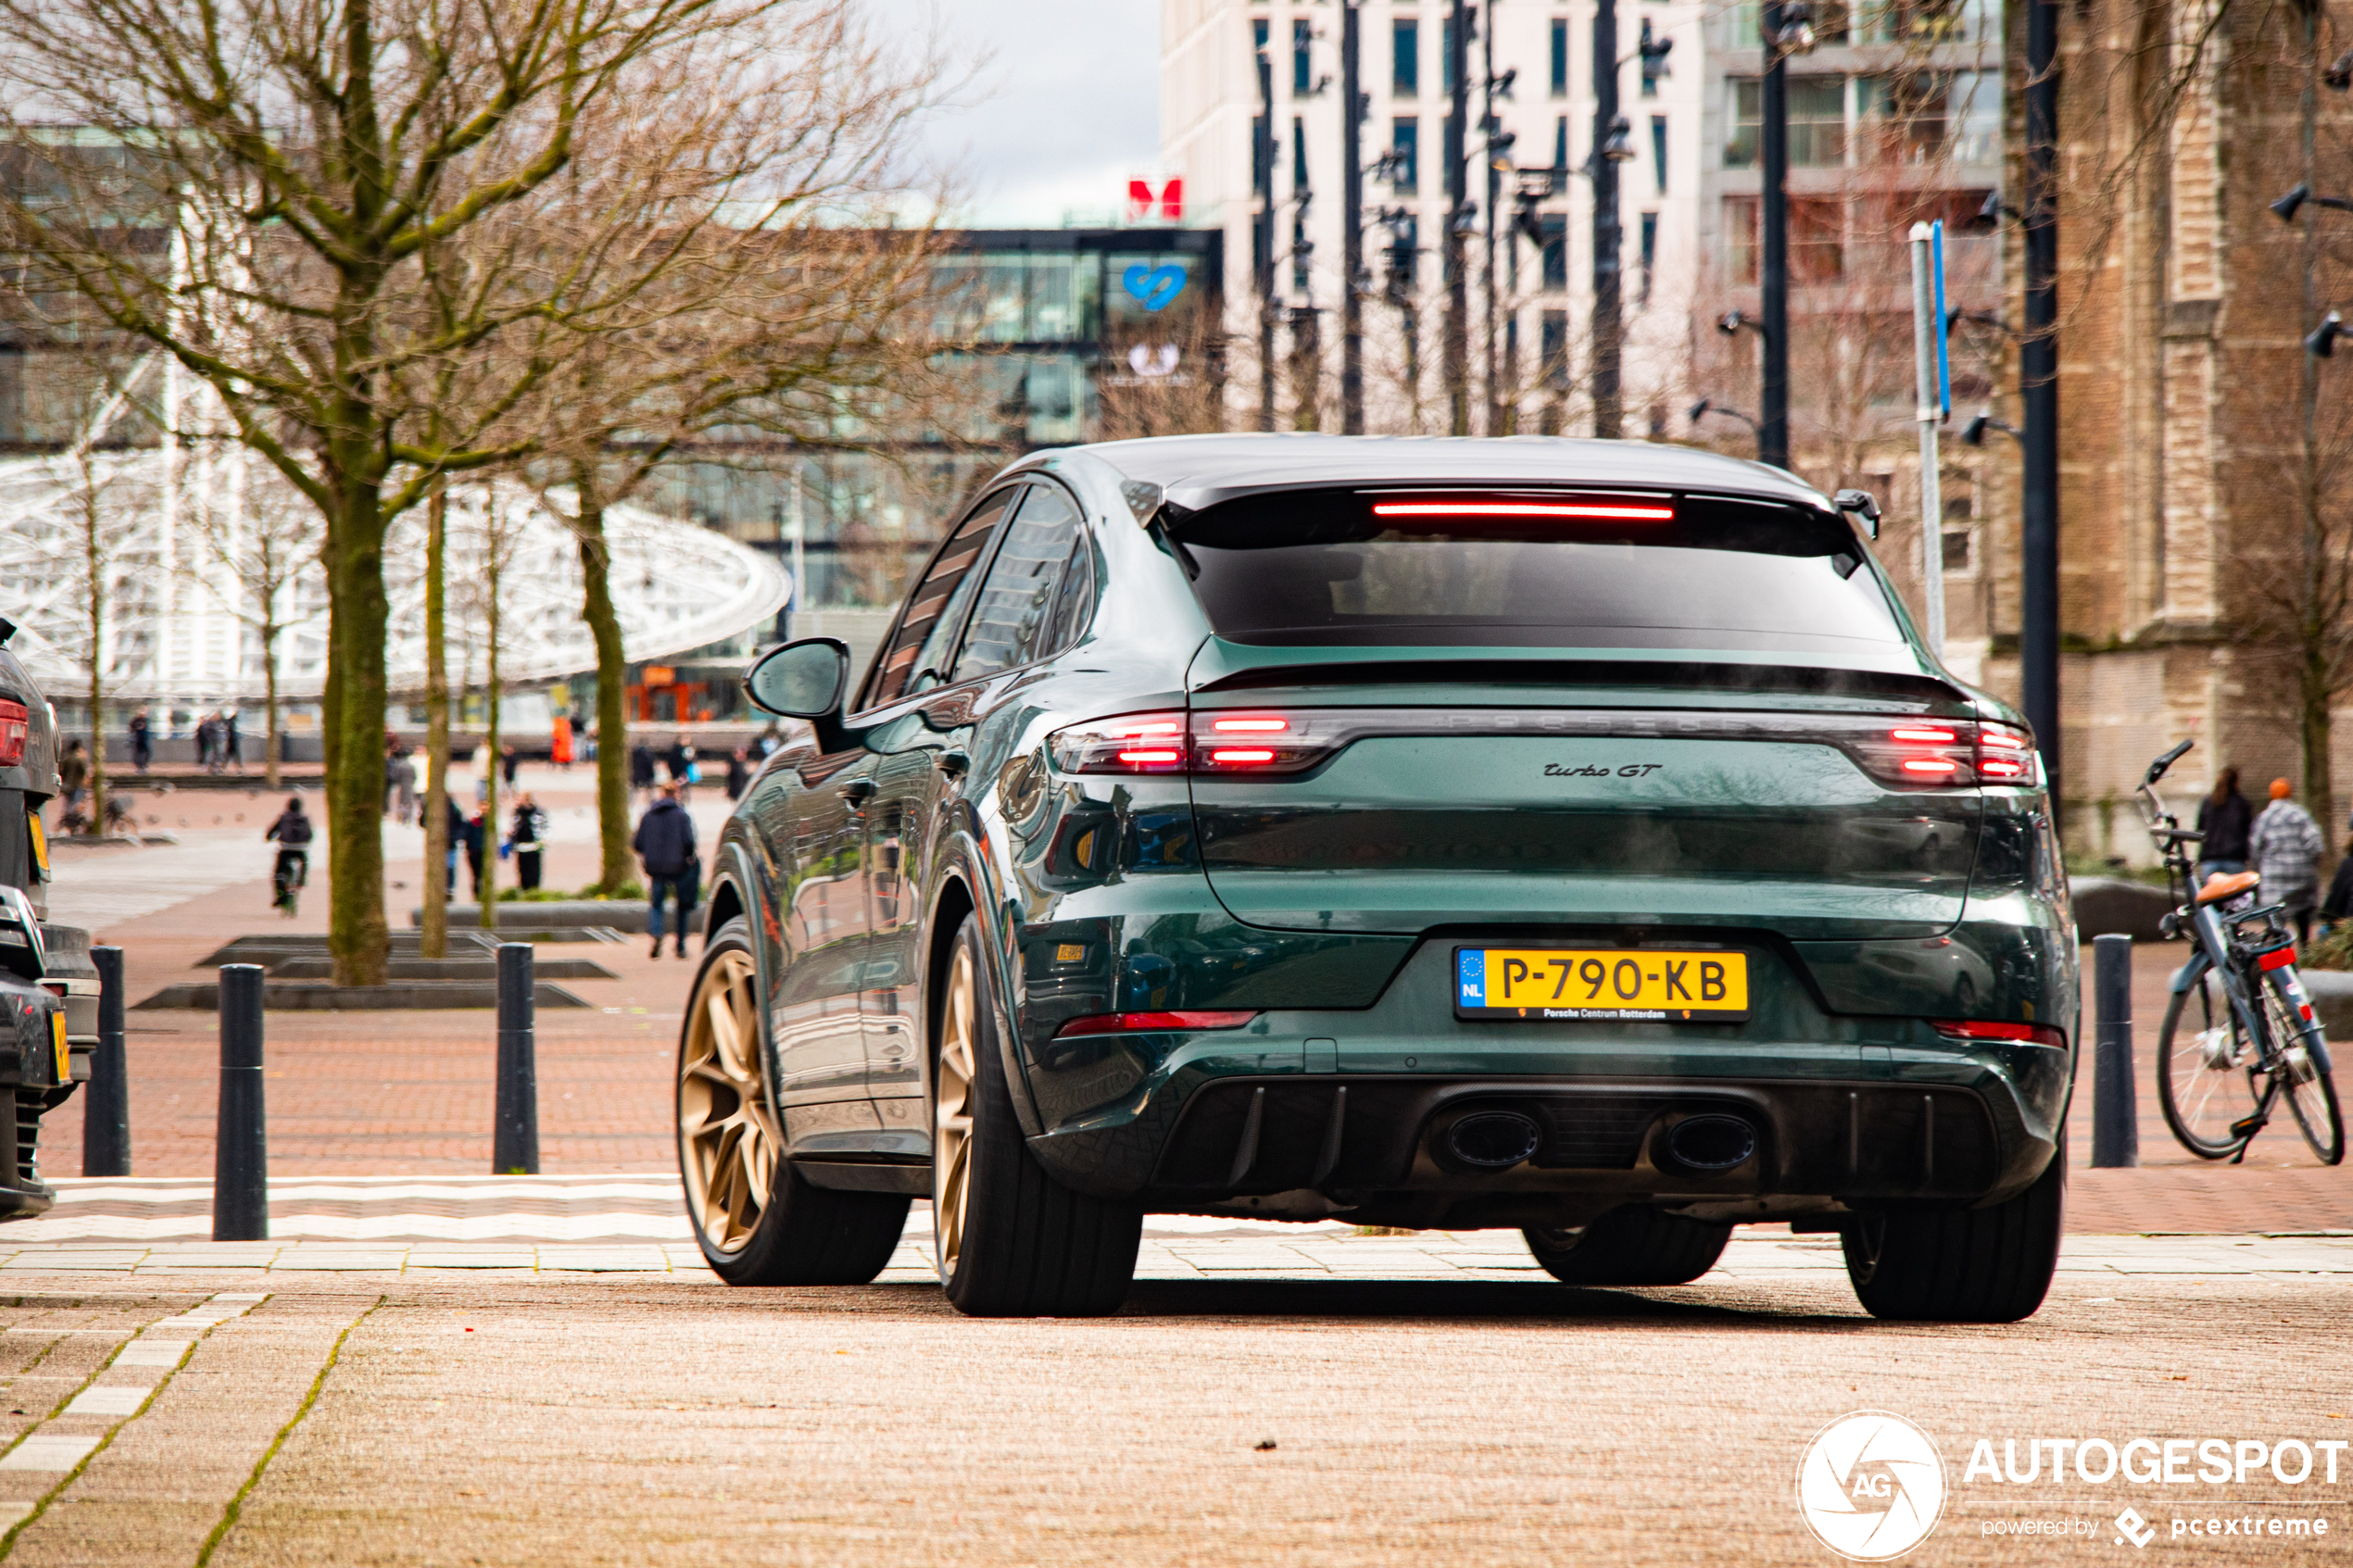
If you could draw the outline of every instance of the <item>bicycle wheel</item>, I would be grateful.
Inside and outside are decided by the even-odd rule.
[[[2263,993],[2268,1027],[2278,1048],[2273,1079],[2279,1093],[2285,1098],[2309,1146],[2324,1165],[2337,1165],[2344,1160],[2345,1141],[2342,1117],[2331,1073],[2319,1066],[2300,1032],[2296,1006],[2285,991],[2278,971],[2266,973]]]
[[[2240,1151],[2247,1139],[2233,1131],[2233,1124],[2253,1114],[2261,1102],[2262,1087],[2258,1081],[2259,1050],[2247,1040],[2216,972],[2209,969],[2171,997],[2159,1035],[2157,1067],[2159,1100],[2167,1123],[2178,1140],[2193,1153],[2208,1160],[2223,1160]]]

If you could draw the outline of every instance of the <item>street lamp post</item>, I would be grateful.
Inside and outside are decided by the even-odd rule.
[[[1618,120],[1618,64],[1615,0],[1597,0],[1592,24],[1592,66],[1594,96],[1593,155],[1590,161],[1592,199],[1593,288],[1592,396],[1594,437],[1615,439],[1622,434],[1622,226],[1620,221],[1618,164],[1604,152]]]
[[[2037,740],[2054,803],[2062,801],[2059,720],[2059,505],[2057,155],[2058,0],[2030,0],[2025,117],[2024,270],[2024,331],[2020,356],[2023,413],[2021,613],[2020,638],[2022,707]]]
[[[1276,408],[1275,339],[1276,335],[1275,273],[1276,207],[1274,196],[1276,155],[1273,124],[1271,43],[1262,38],[1255,53],[1260,111],[1253,133],[1253,161],[1259,207],[1255,218],[1254,272],[1253,282],[1258,298],[1260,395],[1257,423],[1261,432],[1275,430]]]
[[[1343,131],[1341,197],[1342,210],[1341,368],[1340,378],[1341,426],[1344,434],[1361,434],[1364,430],[1363,344],[1362,290],[1364,285],[1362,130],[1365,106],[1360,84],[1360,11],[1357,0],[1342,0],[1340,79]]]
[[[1787,56],[1811,46],[1812,37],[1806,5],[1767,0],[1759,11],[1765,65],[1759,89],[1761,200],[1760,271],[1761,356],[1759,430],[1759,460],[1785,469],[1790,463],[1787,349],[1788,291],[1786,175],[1787,157]]]
[[[1466,236],[1470,215],[1466,213],[1466,162],[1468,97],[1468,49],[1469,10],[1464,0],[1453,0],[1450,7],[1446,54],[1451,99],[1444,127],[1442,154],[1445,166],[1446,215],[1441,254],[1446,298],[1442,367],[1448,407],[1449,433],[1459,437],[1471,433]]]

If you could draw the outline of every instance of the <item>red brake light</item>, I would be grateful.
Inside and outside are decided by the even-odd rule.
[[[1953,1038],[1980,1040],[1990,1039],[2019,1041],[2063,1048],[2066,1043],[2065,1033],[2056,1027],[2002,1021],[1980,1020],[1941,1021],[1932,1022],[1931,1026],[1941,1035]]]
[[[1296,772],[1314,766],[1331,753],[1342,720],[1332,715],[1244,713],[1147,713],[1097,721],[1056,732],[1048,742],[1054,767],[1065,773],[1160,773],[1207,777],[1232,771]]]
[[[1674,510],[1668,507],[1567,503],[1494,502],[1382,502],[1372,505],[1375,517],[1551,517],[1614,521],[1666,521],[1674,520]]]
[[[1902,771],[1910,773],[1927,775],[1952,775],[1958,772],[1960,765],[1950,759],[1935,759],[1906,758],[1901,763]]]
[[[1219,748],[1209,752],[1209,759],[1213,764],[1232,765],[1268,764],[1276,759],[1277,753],[1270,749],[1261,748]]]
[[[1141,1032],[1163,1032],[1234,1029],[1247,1024],[1258,1015],[1254,1010],[1188,1010],[1180,1011],[1141,1011],[1087,1016],[1069,1020],[1056,1033],[1061,1036]]]
[[[28,736],[29,714],[26,707],[15,701],[0,698],[0,766],[18,766],[21,764]]]
[[[1222,718],[1214,721],[1211,725],[1213,731],[1225,734],[1246,733],[1281,733],[1289,727],[1289,721],[1281,718]]]
[[[1892,739],[1903,742],[1941,745],[1952,745],[1960,738],[1957,732],[1949,729],[1928,727],[1901,727],[1891,731]]]

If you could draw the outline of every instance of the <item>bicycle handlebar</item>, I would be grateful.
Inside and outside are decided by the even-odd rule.
[[[2145,786],[2152,786],[2161,779],[2172,764],[2190,750],[2195,745],[2194,739],[2186,739],[2158,758],[2150,764],[2144,780]]]

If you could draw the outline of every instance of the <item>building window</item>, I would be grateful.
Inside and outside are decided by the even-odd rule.
[[[1401,98],[1413,98],[1418,94],[1418,21],[1414,19],[1397,19],[1392,24],[1392,95]]]
[[[1844,204],[1838,199],[1792,198],[1789,203],[1789,270],[1792,283],[1797,285],[1834,282],[1843,278]]]
[[[1757,196],[1727,196],[1722,203],[1722,232],[1726,273],[1734,283],[1754,285],[1758,282],[1758,237],[1761,202]]]
[[[1308,235],[1303,215],[1294,217],[1291,240],[1291,284],[1294,293],[1304,295],[1309,292],[1311,284],[1310,269],[1314,245]]]
[[[1568,169],[1568,117],[1563,116],[1556,119],[1553,157],[1554,169],[1565,171]],[[1558,177],[1565,182],[1567,176],[1565,172]]]
[[[1399,117],[1392,121],[1391,151],[1394,157],[1394,192],[1402,194],[1416,193],[1418,186],[1418,121],[1416,117]]]
[[[1650,118],[1650,125],[1655,190],[1663,196],[1668,191],[1668,116],[1655,115]]]
[[[1291,141],[1292,159],[1291,184],[1295,194],[1304,194],[1312,187],[1302,118],[1295,116],[1292,121],[1292,137]]]
[[[1789,165],[1793,168],[1842,167],[1847,160],[1846,77],[1833,76],[1792,77],[1787,83]],[[1731,98],[1730,132],[1724,150],[1724,167],[1743,169],[1756,167],[1761,119],[1761,83],[1755,78],[1728,79]]]
[[[1563,98],[1567,97],[1569,63],[1568,19],[1555,18],[1550,21],[1549,37],[1549,90],[1551,97]]]
[[[1565,291],[1568,285],[1567,270],[1567,220],[1565,216],[1551,215],[1540,218],[1540,228],[1544,237],[1541,249],[1541,287],[1548,291]]]
[[[1567,310],[1543,310],[1540,322],[1541,371],[1544,387],[1556,392],[1566,390],[1568,383],[1568,316]]]
[[[1302,97],[1311,95],[1314,90],[1312,49],[1313,25],[1309,20],[1295,20],[1292,29],[1292,57],[1293,69],[1292,95]]]
[[[1641,276],[1638,304],[1646,307],[1650,300],[1655,269],[1659,214],[1647,211],[1641,214],[1639,233],[1640,241]]]
[[[1453,19],[1450,16],[1441,22],[1441,90],[1451,95],[1456,87],[1455,67],[1455,30]]]
[[[1652,52],[1657,47],[1651,17],[1642,18],[1639,49],[1642,63],[1640,94],[1642,98],[1656,98],[1658,90],[1658,82],[1667,69],[1664,57]]]

